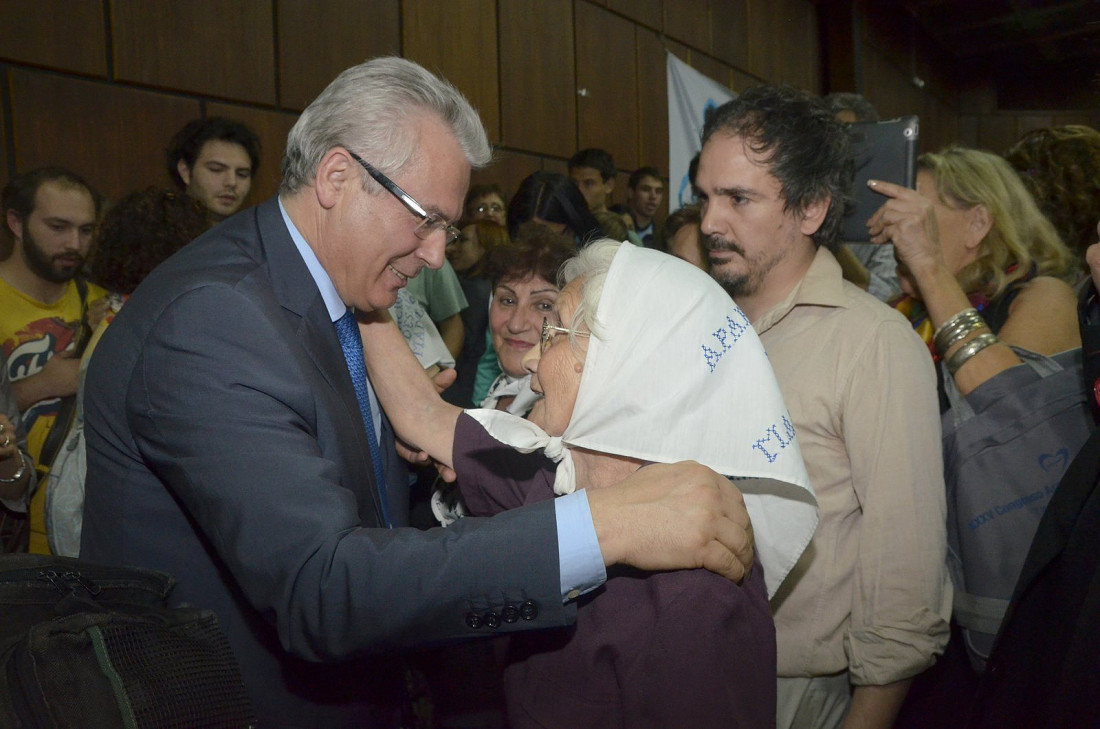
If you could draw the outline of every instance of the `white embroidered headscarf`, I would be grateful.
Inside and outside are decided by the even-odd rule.
[[[697,461],[735,480],[744,495],[770,597],[774,594],[809,542],[818,521],[818,511],[793,426],[765,352],[750,322],[725,291],[704,272],[668,254],[627,244],[618,245],[603,285],[573,414],[561,438],[551,438],[532,423],[496,411],[469,410],[495,438],[527,453],[541,448],[559,465],[554,489],[560,494],[574,490],[574,470],[568,447],[578,447],[655,462]]]

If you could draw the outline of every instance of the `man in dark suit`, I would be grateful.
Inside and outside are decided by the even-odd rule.
[[[427,532],[402,527],[407,517],[406,483],[393,450],[393,436],[367,385],[348,372],[358,366],[343,326],[351,310],[387,309],[410,277],[442,263],[451,220],[459,216],[472,165],[487,164],[492,153],[476,113],[454,88],[410,62],[390,58],[371,61],[343,72],[304,112],[289,135],[280,196],[227,220],[154,271],[134,294],[98,345],[87,379],[88,481],[81,556],[92,560],[160,569],[179,580],[172,599],[214,609],[232,645],[263,726],[394,726],[403,694],[396,648],[508,630],[564,626],[575,618],[574,598],[605,580],[604,565],[621,563],[648,570],[704,566],[738,580],[752,559],[751,530],[738,492],[714,473],[697,465],[651,466],[618,486]]]

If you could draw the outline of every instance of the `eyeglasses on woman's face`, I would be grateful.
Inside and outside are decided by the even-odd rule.
[[[584,331],[575,331],[568,328],[550,324],[549,319],[544,318],[541,330],[540,345],[540,355],[546,351],[558,333],[564,334],[568,334],[572,333],[576,336],[588,337],[591,333]]]

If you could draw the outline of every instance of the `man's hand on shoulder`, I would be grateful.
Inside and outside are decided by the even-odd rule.
[[[626,564],[649,571],[691,568],[704,568],[739,583],[751,570],[753,559],[752,529],[742,494],[728,479],[695,462],[682,462],[675,464],[656,464],[640,469],[623,481],[613,486],[589,491],[587,495],[605,564]]]

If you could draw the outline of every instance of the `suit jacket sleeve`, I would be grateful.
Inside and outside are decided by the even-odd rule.
[[[234,285],[216,283],[186,291],[165,307],[149,332],[127,393],[127,416],[136,447],[144,461],[189,516],[249,602],[276,625],[284,649],[312,660],[470,635],[465,619],[470,610],[491,608],[505,601],[535,600],[539,617],[500,630],[543,627],[571,622],[574,608],[562,605],[552,501],[486,519],[467,519],[445,530],[366,528],[378,522],[369,462],[354,434],[363,431],[353,392],[344,389],[346,369],[333,378],[326,365],[342,359],[332,331],[282,309],[264,286],[243,278]]]

